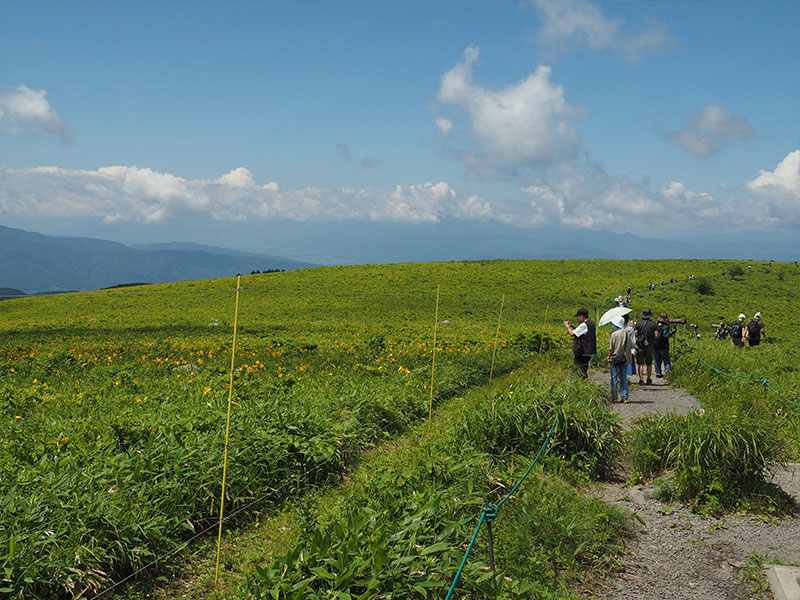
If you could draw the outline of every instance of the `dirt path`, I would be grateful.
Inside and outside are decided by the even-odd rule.
[[[630,541],[622,572],[607,580],[597,598],[603,600],[619,600],[655,598],[669,600],[729,600],[750,598],[749,586],[737,580],[738,569],[752,553],[768,556],[769,561],[800,565],[800,510],[791,516],[778,519],[756,519],[740,516],[731,516],[720,519],[704,518],[679,505],[665,504],[650,497],[652,489],[635,486],[630,488],[620,484],[607,484],[598,493],[607,501],[634,513],[635,537]],[[663,379],[654,379],[654,384],[642,386],[631,383],[629,404],[611,404],[611,409],[621,416],[626,428],[644,414],[685,413],[701,408],[699,401],[681,389],[669,387]],[[776,469],[772,480],[800,503],[800,465],[796,464]],[[609,388],[608,373],[591,371],[590,379]]]

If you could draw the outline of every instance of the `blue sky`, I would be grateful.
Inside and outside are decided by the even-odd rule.
[[[744,228],[797,230],[800,219],[800,1],[672,0],[589,1],[575,0],[396,2],[136,2],[1,1],[0,11],[0,224],[53,233],[111,234],[125,224],[142,232],[152,227],[164,239],[188,236],[185,224],[210,219],[229,229],[237,223],[282,220],[446,221],[451,218],[497,221],[523,227],[560,226],[643,233],[642,223],[657,218],[672,233]]]

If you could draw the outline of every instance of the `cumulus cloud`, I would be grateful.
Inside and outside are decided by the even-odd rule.
[[[489,89],[473,81],[473,66],[478,59],[480,49],[470,46],[465,50],[461,61],[443,75],[437,98],[441,103],[454,105],[461,109],[469,119],[472,131],[482,147],[476,152],[484,159],[497,160],[508,164],[525,165],[548,163],[573,152],[579,143],[579,136],[570,122],[582,114],[581,109],[566,104],[562,87],[550,81],[550,68],[543,65],[522,81],[498,90]],[[453,124],[448,120],[436,120],[441,133],[449,133]]]
[[[771,194],[792,196],[795,200],[800,201],[800,150],[795,150],[787,155],[778,165],[774,171],[761,170],[759,176],[746,184],[747,188],[756,193],[763,194]]]
[[[65,140],[71,136],[71,129],[61,118],[47,99],[47,91],[43,89],[39,90],[34,90],[24,85],[20,85],[12,90],[0,93],[0,131],[7,134],[14,135],[25,134],[30,135],[53,134]]]
[[[705,157],[719,152],[727,142],[749,139],[756,132],[746,118],[731,115],[723,105],[716,103],[712,103],[685,116],[684,119],[687,123],[686,128],[680,131],[664,133],[664,139],[676,144],[688,152],[698,157]]]
[[[324,220],[363,219],[377,221],[434,222],[447,217],[489,219],[496,215],[499,208],[479,196],[461,197],[446,181],[397,186],[393,189],[323,189],[312,187],[284,191],[276,182],[258,185],[248,169],[240,167],[215,179],[191,180],[145,168],[113,166],[92,171],[42,167],[23,169],[0,168],[0,215],[31,215],[65,217],[90,216],[101,217],[107,222],[124,222],[161,223],[178,220],[189,215],[205,214],[219,220]]]
[[[534,0],[533,5],[541,17],[542,24],[536,35],[539,42],[554,52],[561,53],[580,45],[588,45],[591,49],[599,51],[609,50],[620,52],[633,62],[638,61],[647,55],[666,47],[671,41],[663,26],[656,23],[639,33],[629,34],[623,31],[624,21],[620,19],[609,19],[603,13],[600,8],[588,0]]]
[[[530,197],[530,213],[528,224],[537,226],[554,223],[570,227],[590,229],[609,229],[617,231],[627,231],[639,229],[640,217],[657,214],[661,207],[658,201],[650,192],[646,183],[637,183],[624,176],[609,175],[600,165],[591,162],[584,164],[563,164],[535,180],[522,190]]]
[[[752,201],[748,212],[760,216],[769,224],[781,224],[785,226],[800,226],[800,148],[788,154],[777,166],[774,171],[761,170],[759,176],[744,185],[750,193]]]
[[[727,198],[722,202],[717,201],[712,195],[706,192],[695,192],[687,189],[683,183],[673,181],[659,192],[664,203],[664,208],[669,214],[680,215],[683,220],[703,224],[726,222],[730,219],[735,219],[737,212],[736,203]]]

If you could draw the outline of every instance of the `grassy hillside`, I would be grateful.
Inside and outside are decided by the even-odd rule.
[[[599,316],[630,283],[634,310],[648,307],[698,323],[703,340],[686,351],[695,370],[698,349],[708,361],[732,370],[767,373],[780,394],[795,397],[800,384],[791,351],[796,345],[799,270],[794,264],[717,261],[490,261],[336,267],[242,277],[240,290],[226,512],[280,503],[309,489],[336,481],[357,463],[365,450],[427,418],[431,396],[435,405],[498,374],[518,368],[542,350],[550,356],[548,369],[570,364],[569,340],[561,323],[582,306]],[[92,594],[216,523],[236,298],[236,279],[219,279],[4,301],[0,306],[0,419],[6,425],[0,434],[0,547],[8,549],[0,589],[17,597]],[[768,336],[763,346],[727,358],[728,343],[709,340],[712,321],[762,311]],[[798,419],[786,406],[776,417],[791,446]],[[697,370],[694,386],[713,403],[717,384]],[[750,392],[726,389],[726,394],[750,398]],[[438,352],[432,374],[434,333]],[[731,278],[731,268],[739,266],[743,274]],[[646,289],[649,280],[659,284],[653,292]],[[677,276],[675,285],[659,285]]]

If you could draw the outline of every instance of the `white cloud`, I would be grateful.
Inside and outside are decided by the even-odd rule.
[[[687,126],[684,130],[664,134],[665,139],[678,145],[685,150],[699,157],[705,157],[719,152],[725,144],[731,141],[744,140],[751,137],[755,134],[755,130],[745,118],[730,115],[725,107],[717,103],[712,103],[686,116]]]
[[[671,214],[679,215],[684,219],[702,224],[718,222],[725,222],[729,219],[736,219],[736,205],[728,199],[724,202],[717,202],[711,194],[704,192],[695,192],[687,189],[683,183],[672,181],[668,187],[662,189],[660,193],[664,203],[664,209]]]
[[[440,102],[457,106],[462,109],[469,119],[474,133],[483,145],[481,154],[484,159],[497,160],[510,164],[525,165],[551,162],[574,151],[579,142],[578,135],[571,123],[583,111],[565,103],[563,87],[550,82],[550,68],[543,65],[522,81],[498,90],[491,90],[473,82],[472,70],[479,54],[478,47],[467,47],[459,63],[443,75],[437,98]]]
[[[72,217],[87,216],[101,217],[107,222],[124,222],[161,223],[179,220],[185,216],[203,214],[222,220],[271,220],[275,219],[314,220],[363,219],[377,221],[434,222],[447,217],[490,219],[497,208],[477,195],[462,199],[445,181],[396,187],[392,190],[339,188],[334,190],[311,187],[294,190],[282,190],[276,182],[258,185],[249,171],[242,166],[213,180],[189,180],[167,173],[160,173],[147,168],[112,166],[92,171],[75,171],[53,167],[39,167],[24,169],[0,169],[0,215]]]
[[[54,134],[65,140],[71,136],[71,129],[61,118],[48,101],[46,89],[34,90],[24,85],[20,85],[9,91],[0,93],[0,131],[7,134],[16,135],[23,133],[30,135],[39,135],[45,133]]]
[[[593,229],[608,229],[618,231],[636,231],[641,229],[641,218],[650,215],[656,216],[662,205],[652,196],[645,183],[637,184],[626,177],[609,175],[596,163],[588,163],[583,165],[563,164],[552,170],[546,175],[538,178],[522,190],[530,197],[530,225],[541,225],[555,223],[570,227]]]
[[[443,136],[447,136],[452,130],[454,125],[452,120],[447,118],[441,117],[436,117],[435,122],[440,132]]]
[[[255,186],[255,182],[251,173],[247,168],[239,167],[224,175],[219,178],[220,183],[236,188],[251,188]]]
[[[555,52],[564,52],[584,43],[596,51],[610,50],[621,52],[631,61],[641,60],[645,55],[664,48],[671,41],[663,26],[659,24],[654,24],[643,32],[633,35],[626,34],[623,30],[623,19],[608,19],[597,6],[587,0],[534,0],[533,4],[541,16],[542,24],[537,34],[537,38],[541,43]]]
[[[800,202],[800,150],[795,150],[787,155],[772,172],[761,170],[759,176],[746,184],[747,188],[756,193],[775,194],[784,194],[791,196]]]
[[[755,179],[746,183],[745,187],[750,193],[750,202],[747,208],[747,213],[762,218],[766,225],[779,224],[785,227],[791,226],[795,227],[800,226],[800,149],[789,153],[777,166],[774,171],[761,170],[759,176]]]

